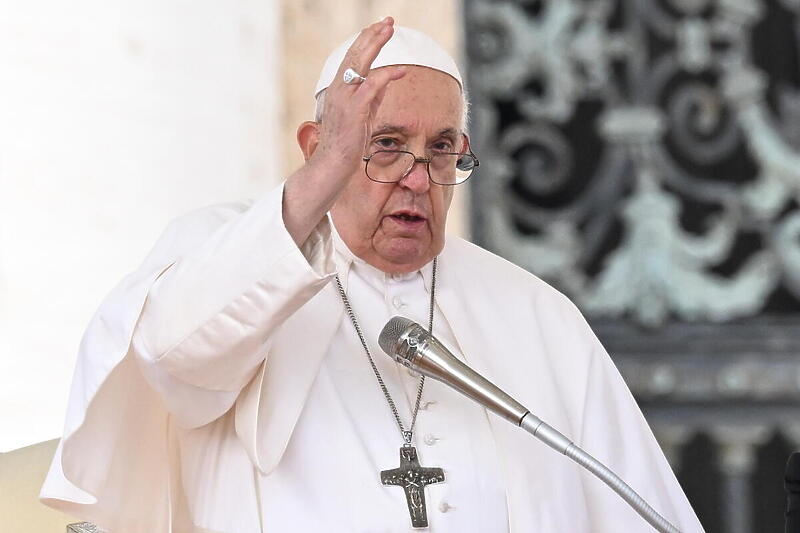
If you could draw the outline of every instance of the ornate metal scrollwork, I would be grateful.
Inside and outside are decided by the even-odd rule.
[[[473,101],[473,143],[484,164],[473,183],[474,234],[478,242],[536,273],[570,294],[588,314],[628,318],[653,327],[670,319],[725,321],[766,311],[800,311],[800,87],[800,1],[767,2],[758,0],[615,0],[504,1],[468,0],[465,6],[470,88]]]
[[[537,274],[569,294],[586,313],[659,437],[708,531],[746,532],[780,528],[782,487],[773,484],[786,457],[763,458],[765,431],[775,429],[797,446],[796,420],[800,419],[800,91],[800,0],[465,0],[466,34],[473,116],[472,144],[482,161],[480,172],[472,181],[473,235],[480,244]],[[713,448],[708,455],[692,455],[706,443]],[[721,493],[718,505],[708,503],[708,493]],[[760,495],[777,505],[757,505]]]

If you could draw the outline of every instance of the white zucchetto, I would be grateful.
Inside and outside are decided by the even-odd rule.
[[[428,67],[445,73],[453,77],[463,90],[463,83],[461,75],[454,59],[435,40],[418,30],[400,26],[394,26],[394,33],[391,38],[381,50],[372,65],[372,69],[393,65],[414,65]],[[315,97],[331,84],[348,50],[358,35],[357,33],[335,49],[329,56],[325,62],[315,89]],[[362,71],[361,75],[368,75]]]

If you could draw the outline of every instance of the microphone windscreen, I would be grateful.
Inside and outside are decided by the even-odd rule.
[[[380,333],[378,341],[380,347],[389,355],[393,357],[395,348],[400,337],[408,327],[415,324],[414,321],[404,317],[396,316],[389,320]]]

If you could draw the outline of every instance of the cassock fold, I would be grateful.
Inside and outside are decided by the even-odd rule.
[[[40,496],[47,504],[96,523],[114,532],[135,533],[214,530],[244,533],[262,531],[258,480],[279,465],[344,309],[331,281],[334,271],[329,220],[322,221],[311,238],[298,250],[286,231],[281,220],[281,187],[254,204],[212,207],[181,218],[169,227],[143,265],[111,292],[90,324],[80,350],[63,438]],[[614,470],[685,533],[703,531],[645,421],[612,362],[572,302],[533,275],[461,239],[450,237],[441,256],[437,302],[469,364]],[[601,532],[646,530],[650,527],[607,487],[517,428],[493,416],[489,419],[503,466],[509,513],[509,531],[590,531]],[[224,479],[236,487],[218,512],[205,508],[219,493],[182,483],[188,468],[211,487]],[[204,295],[195,302],[184,301],[188,287],[204,287]],[[206,516],[198,527],[189,517]]]

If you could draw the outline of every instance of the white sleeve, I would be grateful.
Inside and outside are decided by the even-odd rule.
[[[133,333],[132,348],[145,379],[161,396],[170,412],[182,427],[199,427],[219,417],[233,405],[240,390],[248,383],[263,361],[268,348],[270,335],[287,318],[325,286],[335,272],[329,220],[324,218],[301,247],[297,246],[285,228],[282,217],[282,199],[283,187],[279,187],[241,213],[224,222],[197,246],[182,255],[163,272],[149,291],[143,309]],[[194,231],[190,224],[186,232]]]

